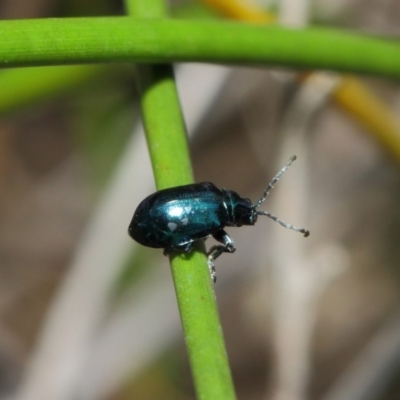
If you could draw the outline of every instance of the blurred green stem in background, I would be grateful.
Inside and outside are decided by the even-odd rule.
[[[101,74],[105,74],[109,67],[102,65],[79,65],[75,66],[35,67],[22,69],[10,69],[0,70],[0,116],[17,111],[27,105],[35,104],[41,101],[67,92],[91,80],[98,78]]]

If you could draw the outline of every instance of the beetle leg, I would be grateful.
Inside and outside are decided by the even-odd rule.
[[[217,245],[212,247],[208,253],[208,264],[212,281],[215,283],[216,281],[215,259],[219,257],[222,253],[226,252],[231,253],[235,252],[236,248],[234,242],[224,230],[220,230],[213,234],[214,239],[223,244],[221,245]]]
[[[175,251],[183,253],[189,253],[193,250],[194,246],[194,242],[189,242],[183,245],[178,246],[173,249]]]
[[[209,257],[208,260],[208,265],[211,279],[214,284],[215,284],[217,279],[216,274],[215,264],[213,259]]]
[[[220,230],[213,234],[214,239],[223,244],[224,245],[219,245],[213,246],[208,254],[209,258],[211,255],[214,261],[219,256],[224,252],[228,252],[231,253],[235,252],[236,248],[234,243],[233,241],[227,233],[223,230]]]
[[[166,255],[170,254],[172,252],[184,253],[188,253],[192,251],[194,246],[194,242],[189,242],[182,245],[170,246],[172,247],[165,248],[163,254]]]

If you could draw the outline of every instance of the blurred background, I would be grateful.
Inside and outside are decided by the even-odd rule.
[[[293,153],[299,157],[261,207],[286,221],[311,230],[308,240],[260,216],[257,226],[227,229],[238,247],[235,255],[224,255],[216,261],[218,280],[215,288],[232,370],[239,399],[290,400],[320,399],[325,400],[400,399],[400,163],[399,83],[390,80],[323,72],[293,72],[276,68],[247,68],[189,64],[176,66],[176,76],[187,127],[197,183],[206,180],[256,201],[274,175]],[[1,70],[0,77],[0,399],[37,400],[109,400],[140,399],[187,400],[195,398],[167,259],[158,251],[141,247],[128,238],[126,230],[137,204],[155,189],[142,130],[133,64]],[[400,22],[399,0],[263,0],[171,1],[171,15],[176,18],[231,19],[260,24],[276,21],[291,27],[323,25],[394,38],[398,38]],[[80,16],[123,15],[123,5],[121,1],[1,0],[1,19]]]

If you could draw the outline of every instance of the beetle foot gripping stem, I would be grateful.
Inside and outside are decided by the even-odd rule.
[[[209,256],[208,259],[208,265],[211,279],[214,284],[215,284],[217,279],[216,272],[215,264],[214,259],[212,256]]]
[[[222,229],[212,234],[212,236],[219,242],[223,245],[217,245],[212,247],[207,254],[208,258],[208,264],[212,281],[216,284],[216,274],[215,265],[214,261],[224,252],[229,253],[234,253],[236,249],[233,241],[225,231]]]

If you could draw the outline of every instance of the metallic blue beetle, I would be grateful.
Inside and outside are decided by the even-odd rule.
[[[224,252],[233,253],[236,249],[233,241],[223,229],[227,226],[255,225],[258,215],[265,215],[287,228],[303,233],[305,237],[309,236],[309,231],[283,222],[272,214],[257,209],[265,200],[269,192],[297,157],[293,156],[269,184],[259,201],[253,205],[249,199],[243,198],[234,191],[217,188],[214,184],[207,182],[186,185],[167,189],[156,192],[144,199],[137,208],[129,227],[129,233],[132,238],[144,246],[155,248],[164,248],[164,255],[174,251],[187,253],[192,250],[195,242],[212,236],[222,245],[213,246],[208,253],[208,262],[212,279],[215,283],[216,279],[214,260]]]

